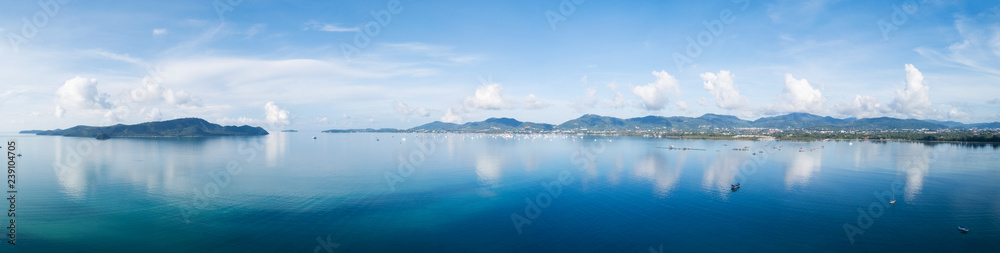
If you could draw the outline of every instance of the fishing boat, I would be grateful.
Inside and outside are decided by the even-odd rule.
[[[958,230],[962,232],[963,233],[968,233],[969,231],[969,229],[967,227],[963,226],[958,226]]]
[[[731,189],[732,191],[736,191],[736,190],[740,189],[741,186],[740,183],[735,184],[731,185]]]

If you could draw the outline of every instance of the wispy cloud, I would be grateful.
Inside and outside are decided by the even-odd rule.
[[[338,24],[321,23],[317,21],[312,21],[305,23],[306,27],[305,30],[310,30],[328,32],[356,32],[361,29],[358,27],[350,27],[342,26]]]
[[[960,36],[959,41],[950,45],[942,51],[928,47],[919,47],[914,50],[920,54],[937,62],[986,74],[996,77],[1000,77],[1000,65],[996,65],[1000,60],[1000,25],[996,25],[1000,18],[1000,13],[985,13],[975,17],[959,17],[954,21],[954,26]]]

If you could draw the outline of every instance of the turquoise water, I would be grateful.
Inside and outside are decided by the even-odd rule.
[[[16,246],[1,245],[2,252],[100,251],[105,252],[354,252],[379,251],[508,252],[576,252],[847,251],[1000,251],[1000,149],[995,146],[900,142],[768,142],[658,139],[628,137],[529,135],[322,134],[302,133],[276,133],[263,137],[110,139],[103,142],[85,138],[20,135],[2,136],[19,142]],[[672,145],[706,150],[672,150],[660,148]],[[969,226],[969,234],[958,233],[957,225]],[[742,189],[731,192],[729,184],[740,182]],[[897,204],[886,203],[894,190]],[[753,152],[731,150],[747,145]]]

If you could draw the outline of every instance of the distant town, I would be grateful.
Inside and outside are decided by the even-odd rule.
[[[524,122],[509,118],[491,118],[484,121],[461,124],[448,123],[437,121],[409,129],[337,129],[322,131],[328,133],[373,132],[461,133],[514,133],[571,134],[625,136],[636,136],[656,138],[783,140],[811,141],[816,140],[890,140],[1000,143],[1000,122],[971,124],[949,121],[900,119],[885,117],[860,119],[852,118],[840,119],[804,113],[793,113],[774,117],[767,117],[752,121],[743,120],[729,115],[706,114],[699,117],[673,117],[651,116],[626,119],[588,114],[558,125],[540,123]]]

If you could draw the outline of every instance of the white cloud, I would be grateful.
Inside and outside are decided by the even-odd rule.
[[[133,57],[127,54],[122,54],[111,52],[101,49],[93,49],[89,50],[82,51],[82,54],[93,57],[102,58],[120,61],[137,65],[146,65],[143,60]]]
[[[462,123],[465,110],[461,108],[449,108],[446,113],[446,114],[441,117],[440,120],[442,122],[459,124]]]
[[[847,103],[842,103],[835,105],[836,112],[842,115],[860,118],[869,118],[883,115],[892,111],[890,108],[880,103],[878,99],[874,97],[865,95],[856,95],[852,101]]]
[[[255,24],[248,28],[245,33],[245,38],[251,38],[253,37],[262,31],[266,28],[266,24]]]
[[[503,87],[499,84],[493,84],[489,85],[484,85],[475,91],[475,95],[466,98],[464,103],[468,106],[473,108],[489,110],[495,110],[504,109],[509,107],[507,100],[502,94]]]
[[[897,89],[894,101],[890,104],[890,108],[901,114],[916,118],[929,116],[932,113],[931,108],[932,103],[929,97],[929,87],[923,84],[924,77],[920,71],[911,64],[905,64],[906,76],[906,84],[904,89]]]
[[[160,108],[153,108],[147,111],[146,112],[146,108],[143,108],[140,112],[141,115],[144,115],[147,120],[152,121],[158,121],[162,119],[163,118],[162,114],[159,109]]]
[[[784,105],[786,111],[795,112],[799,112],[820,113],[823,109],[825,102],[821,91],[812,87],[806,79],[796,79],[790,74],[786,74],[785,79],[785,85],[784,90],[781,96],[787,103]]]
[[[968,113],[956,107],[952,107],[949,111],[947,116],[949,120],[953,120],[962,119],[966,117]]]
[[[544,108],[549,106],[550,104],[539,99],[533,94],[530,94],[524,98],[524,108],[529,109],[539,109]]]
[[[62,117],[67,109],[92,110],[101,110],[111,108],[112,104],[108,101],[109,95],[98,91],[97,87],[98,81],[95,79],[88,79],[81,77],[76,77],[66,81],[63,86],[57,89],[56,94],[56,117]]]
[[[157,28],[159,29],[154,29],[152,32],[154,36],[159,36],[164,35],[168,33],[168,30],[164,28]]]
[[[582,84],[587,85],[588,83],[588,78],[585,74],[581,79],[582,80],[580,80]]]
[[[163,97],[166,103],[171,105],[180,106],[190,106],[199,107],[203,104],[201,99],[195,96],[184,91],[175,91],[171,89],[168,89],[163,92]]]
[[[222,125],[226,126],[231,125],[241,126],[246,125],[256,126],[257,125],[261,125],[262,122],[259,120],[246,117],[230,118],[224,118],[218,119],[216,123]]]
[[[585,91],[586,97],[583,103],[585,106],[589,107],[593,107],[597,104],[598,100],[596,96],[597,92],[597,90],[593,88],[586,88]]]
[[[273,126],[283,126],[291,124],[290,113],[289,111],[282,109],[273,102],[269,102],[264,106],[265,112],[265,122]]]
[[[707,100],[705,97],[702,97],[696,100],[696,101],[699,105],[703,106],[707,106],[708,105]]]
[[[189,93],[188,92],[170,89],[162,89],[156,77],[147,76],[142,79],[142,87],[134,89],[128,92],[128,97],[131,101],[139,103],[150,103],[164,101],[167,105],[186,107],[202,107],[204,104],[201,98]]]
[[[624,96],[621,92],[615,91],[614,92],[615,94],[613,98],[607,105],[611,108],[620,108],[624,106],[625,104],[625,100]]]
[[[623,107],[625,104],[625,99],[623,94],[616,89],[620,86],[617,82],[611,82],[606,85],[614,94],[612,100],[607,103],[608,107],[617,109]]]
[[[714,96],[716,103],[719,108],[730,110],[739,109],[749,106],[749,99],[745,96],[741,95],[733,80],[735,75],[726,70],[720,70],[718,74],[707,72],[700,75],[704,87],[710,94]],[[697,102],[703,106],[707,104],[707,102],[705,98],[701,98]]]
[[[319,116],[321,117],[316,117],[316,121],[320,123],[328,123],[329,121],[329,119],[328,118],[324,116]]]
[[[425,117],[429,117],[429,112],[423,107],[417,108],[411,107],[400,101],[397,101],[393,104],[393,108],[399,113],[405,116],[413,115],[415,112],[418,116]]]
[[[979,15],[967,17],[958,16],[955,21],[955,31],[960,35],[960,40],[948,46],[943,53],[936,50],[924,47],[915,49],[918,53],[930,59],[952,65],[995,76],[1000,76],[1000,67],[996,64],[1000,59],[1000,26],[996,22],[1000,17],[1000,13],[994,9],[992,12],[988,11]]]
[[[355,32],[361,30],[357,27],[344,27],[337,24],[328,24],[322,23],[315,21],[311,21],[304,24],[307,26],[305,30],[312,30],[328,32]]]
[[[987,104],[992,105],[1000,104],[1000,98],[996,98],[998,99],[994,99],[987,101]]]
[[[669,96],[673,93],[680,94],[678,81],[672,76],[665,71],[653,71],[652,74],[656,77],[656,81],[643,86],[639,86],[633,87],[632,93],[641,99],[643,107],[647,110],[660,110],[664,108],[669,101]]]
[[[688,105],[683,101],[678,101],[675,103],[678,108],[682,111],[686,111],[688,109]]]

